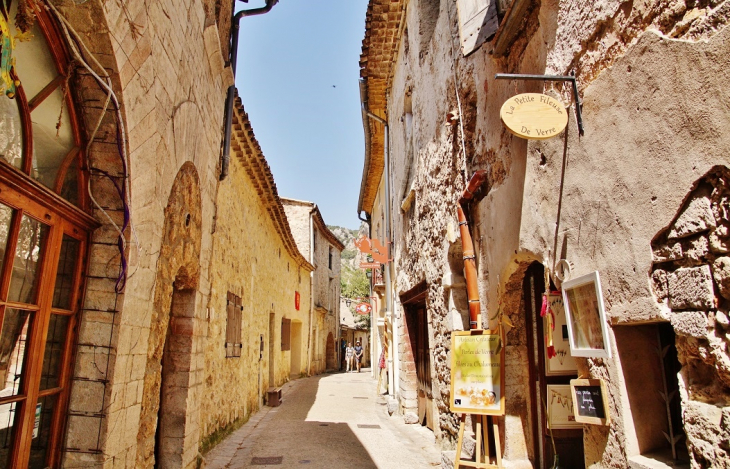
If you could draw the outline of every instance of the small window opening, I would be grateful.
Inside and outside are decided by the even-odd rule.
[[[676,467],[689,467],[689,459],[682,422],[678,375],[681,366],[678,360],[674,330],[670,324],[663,323],[648,325],[618,326],[614,327],[618,352],[622,366],[633,426],[633,435],[629,434],[627,440],[627,452],[630,460],[649,459],[666,463]]]

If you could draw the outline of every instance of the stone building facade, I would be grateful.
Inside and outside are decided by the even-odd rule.
[[[3,71],[2,157],[0,163],[0,201],[4,262],[0,271],[1,368],[5,377],[0,410],[4,422],[0,467],[196,467],[201,461],[201,444],[210,443],[257,408],[266,387],[283,383],[307,354],[305,340],[291,340],[307,327],[308,316],[294,309],[295,291],[308,301],[310,264],[297,251],[270,173],[238,104],[232,176],[221,182],[221,146],[226,92],[234,77],[228,65],[232,1],[183,1],[68,2],[10,1],[10,12],[4,12],[3,53],[13,51],[14,69]]]
[[[307,373],[309,363],[310,297],[311,273],[315,268],[299,251],[285,213],[283,202],[278,196],[273,176],[257,142],[247,115],[237,98],[233,121],[232,158],[229,177],[219,184],[216,208],[216,220],[211,268],[211,292],[207,312],[207,331],[205,339],[205,373],[201,406],[202,446],[206,450],[249,418],[261,405],[268,389]]]
[[[345,247],[327,227],[317,205],[311,202],[282,198],[282,202],[299,250],[314,267],[311,277],[311,304],[309,302],[311,327],[309,331],[310,353],[308,370],[309,374],[318,374],[339,368],[338,364],[341,351],[338,345],[340,341],[340,286],[341,252]]]
[[[386,181],[389,186],[393,248],[392,285],[396,388],[401,414],[415,411],[422,393],[445,449],[453,448],[459,421],[449,410],[450,334],[467,325],[456,205],[467,181],[476,170],[487,171],[487,181],[467,213],[476,249],[483,328],[503,326],[506,336],[506,415],[500,422],[505,459],[514,467],[550,467],[553,454],[541,405],[549,386],[562,385],[579,376],[604,379],[609,393],[610,426],[584,425],[554,433],[561,464],[570,467],[651,467],[674,456],[691,467],[723,467],[729,463],[730,389],[728,385],[727,200],[730,139],[720,130],[729,123],[727,111],[714,103],[725,102],[730,42],[730,3],[723,1],[691,2],[557,1],[370,1],[362,57],[362,99],[366,110],[388,123],[388,134],[377,120],[364,115],[367,146],[359,207],[377,223]],[[600,274],[612,358],[577,358],[573,375],[546,376],[540,305],[543,292],[560,287],[564,274],[576,278],[596,270]],[[570,105],[568,127],[559,137],[542,141],[520,139],[506,130],[499,118],[502,103],[523,92],[547,93]],[[424,303],[431,389],[417,388],[412,335],[419,322],[409,323],[414,298]],[[586,133],[579,135],[570,86],[550,81],[496,80],[496,73],[576,76]],[[656,398],[661,392],[671,396],[669,405]],[[476,17],[478,30],[466,24]]]

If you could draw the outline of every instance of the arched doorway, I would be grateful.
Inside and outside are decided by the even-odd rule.
[[[163,348],[159,405],[155,438],[155,467],[163,469],[182,467],[182,460],[187,401],[190,379],[190,368],[192,345],[192,323],[195,311],[195,291],[191,289],[181,289],[174,288],[168,325]],[[185,284],[184,279],[179,279],[179,284]]]
[[[538,262],[533,262],[527,267],[522,283],[522,302],[524,309],[526,345],[529,361],[538,366],[530,366],[528,371],[530,383],[529,395],[531,404],[530,413],[531,430],[534,447],[534,467],[550,468],[557,453],[561,467],[568,469],[580,469],[585,468],[582,426],[578,425],[571,429],[560,429],[548,430],[546,410],[556,396],[565,391],[571,380],[578,377],[576,371],[557,371],[547,372],[546,361],[548,359],[546,351],[544,320],[540,315],[544,293],[555,291],[554,285],[546,287],[544,266]],[[563,330],[557,330],[554,334],[554,340],[564,341]]]
[[[188,161],[180,169],[173,184],[166,208],[161,251],[158,261],[154,305],[150,326],[150,332],[138,439],[136,467],[185,467],[191,463],[183,458],[196,455],[191,449],[198,444],[197,435],[185,430],[192,419],[189,409],[197,409],[199,403],[191,401],[189,394],[197,398],[198,394],[190,391],[194,384],[191,379],[197,359],[195,355],[203,352],[192,344],[196,339],[196,300],[200,274],[201,220],[201,202],[199,181],[196,167]]]
[[[336,361],[335,352],[336,354],[334,338],[332,332],[330,332],[327,337],[326,344],[326,371],[334,370],[336,366]]]
[[[58,468],[70,386],[71,361],[82,288],[82,270],[85,265],[89,234],[98,224],[87,212],[85,148],[74,102],[73,72],[66,47],[46,10],[28,6],[35,16],[28,27],[17,21],[17,2],[1,2],[0,17],[7,27],[2,55],[11,53],[16,63],[0,77],[0,226],[0,467]],[[27,41],[11,40],[22,32]]]

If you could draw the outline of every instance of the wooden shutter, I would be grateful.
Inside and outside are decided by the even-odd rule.
[[[291,326],[291,319],[282,318],[281,335],[281,351],[287,351],[291,349],[290,339],[291,335],[290,324]]]
[[[242,345],[241,334],[242,312],[242,302],[240,297],[228,291],[227,298],[227,312],[226,335],[226,340],[225,344],[227,357],[240,357]]]
[[[497,0],[457,0],[461,44],[463,55],[466,56],[472,53],[487,40],[495,34],[499,26],[499,22],[496,5]]]

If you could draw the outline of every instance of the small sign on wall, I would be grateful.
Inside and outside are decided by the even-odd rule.
[[[499,114],[507,129],[516,136],[527,139],[534,139],[538,140],[551,138],[560,134],[566,126],[568,121],[567,112],[563,103],[548,95],[535,93],[524,93],[512,97],[503,104]]]
[[[608,397],[606,386],[604,380],[600,379],[575,379],[570,381],[571,394],[573,398],[575,421],[588,424],[601,425],[610,425],[610,420]]]
[[[297,311],[300,310],[300,293],[297,291],[295,291],[295,308]]]

